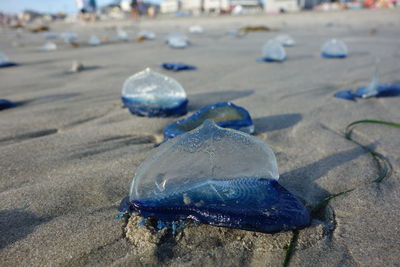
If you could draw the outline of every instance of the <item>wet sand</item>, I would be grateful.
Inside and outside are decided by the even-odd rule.
[[[294,233],[265,234],[207,226],[189,226],[176,236],[165,230],[155,234],[149,229],[137,226],[138,218],[114,220],[120,200],[128,194],[129,186],[136,168],[160,140],[163,127],[177,118],[146,118],[134,116],[121,107],[120,94],[123,83],[127,77],[148,67],[177,79],[188,93],[190,114],[205,105],[223,101],[231,101],[246,108],[253,117],[257,136],[269,144],[276,153],[280,174],[280,183],[311,207],[330,195],[357,188],[330,201],[326,207],[313,215],[312,226],[298,232],[290,262],[291,266],[392,266],[398,264],[400,197],[400,177],[399,130],[388,126],[360,125],[353,132],[356,139],[386,156],[393,166],[394,172],[380,183],[369,183],[380,174],[377,164],[366,150],[342,137],[346,124],[363,119],[373,119],[400,122],[400,98],[386,98],[362,100],[356,103],[332,97],[336,91],[364,86],[370,81],[376,55],[381,59],[380,70],[382,83],[399,80],[400,66],[400,9],[315,13],[303,13],[278,16],[260,16],[161,19],[157,20],[102,22],[96,24],[58,23],[51,25],[52,31],[59,32],[69,31],[79,33],[79,42],[86,42],[92,33],[109,37],[109,43],[98,47],[83,45],[77,48],[69,47],[58,40],[59,50],[51,52],[39,52],[35,49],[45,43],[41,35],[1,28],[0,49],[20,66],[0,70],[0,97],[19,102],[18,107],[0,112],[0,257],[4,266],[73,265],[172,266],[279,266],[283,263]],[[289,33],[298,44],[287,49],[288,59],[283,63],[257,63],[263,43],[280,33]],[[201,35],[188,35],[193,44],[186,49],[176,51],[164,44],[164,38],[169,32],[179,30],[186,32],[194,24],[203,25],[205,32]],[[350,53],[348,59],[332,60],[320,58],[320,45],[331,38],[340,38],[348,45]],[[155,31],[157,40],[141,42],[116,42],[115,27],[124,27],[131,36],[141,29]],[[240,38],[226,34],[229,29],[248,25],[265,25],[277,31],[250,33]],[[157,65],[167,61],[178,61],[197,66],[199,70],[176,73],[161,70]],[[80,60],[88,69],[79,73],[67,73],[74,60]]]

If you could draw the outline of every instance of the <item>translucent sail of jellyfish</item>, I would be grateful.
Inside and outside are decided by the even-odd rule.
[[[379,93],[378,89],[379,89],[380,82],[379,71],[379,63],[380,61],[378,57],[375,58],[375,64],[372,79],[370,83],[365,87],[365,90],[362,95],[362,98],[368,98],[374,96],[375,96]]]

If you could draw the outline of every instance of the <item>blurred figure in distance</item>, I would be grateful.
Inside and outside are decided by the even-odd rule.
[[[96,0],[88,0],[88,8],[90,13],[89,14],[90,18],[89,16],[90,21],[95,22],[97,18],[97,13],[96,15],[97,9],[97,7]]]
[[[132,18],[136,20],[137,19],[139,18],[138,2],[137,0],[136,0],[132,0],[131,3],[131,14]]]
[[[75,0],[76,6],[78,10],[79,14],[79,18],[82,20],[85,20],[86,18],[87,9],[87,5],[85,0]]]

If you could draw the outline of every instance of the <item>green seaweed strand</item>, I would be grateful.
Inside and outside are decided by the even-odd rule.
[[[393,168],[391,163],[386,157],[379,153],[373,150],[368,147],[363,145],[355,140],[351,137],[353,126],[360,124],[377,124],[400,128],[400,124],[391,122],[376,120],[361,120],[350,123],[345,129],[344,137],[350,141],[358,145],[364,149],[373,156],[378,165],[380,172],[379,176],[375,179],[369,183],[378,183],[382,182],[384,178],[388,177],[391,173]],[[311,208],[311,212],[315,214],[328,205],[329,201],[337,197],[353,191],[357,188],[352,188],[329,196],[325,198],[317,204]],[[288,246],[283,264],[284,267],[289,266],[290,261],[298,239],[299,233],[297,230],[295,230]]]
[[[367,123],[372,124],[378,124],[385,125],[389,126],[396,127],[400,128],[400,124],[391,122],[376,120],[361,120],[353,122],[348,125],[347,126],[345,131],[346,135],[346,139],[348,134],[351,134],[351,127],[352,127],[357,124]]]
[[[355,125],[362,124],[378,124],[383,125],[400,128],[400,124],[391,122],[376,120],[360,120],[351,123],[346,127],[344,135],[345,135],[345,138],[362,147],[363,148],[373,156],[379,167],[380,171],[380,173],[378,177],[371,182],[376,183],[381,183],[384,178],[389,176],[392,171],[393,168],[390,162],[386,157],[379,153],[361,144],[352,138],[351,133],[352,135],[352,130]]]
[[[344,134],[345,138],[360,146],[373,156],[378,165],[380,173],[378,177],[369,183],[378,183],[382,182],[384,178],[388,177],[392,171],[393,168],[391,163],[386,157],[353,139],[351,135],[352,134],[352,130],[355,125],[368,123],[369,124],[378,124],[383,125],[400,128],[400,124],[391,122],[376,120],[361,120],[350,123],[346,126]],[[317,212],[323,208],[328,204],[330,200],[335,198],[339,196],[352,191],[357,188],[353,188],[345,191],[330,195],[311,208],[313,213]]]
[[[311,208],[311,212],[315,214],[316,213],[322,209],[326,207],[330,200],[335,198],[339,196],[350,192],[356,189],[357,188],[353,188],[339,193],[333,194],[325,198],[316,205],[312,207]]]
[[[288,248],[287,247],[285,258],[283,263],[283,267],[285,267],[289,266],[290,261],[294,250],[296,245],[299,234],[299,232],[298,230],[294,230],[293,233],[293,235],[290,241]]]

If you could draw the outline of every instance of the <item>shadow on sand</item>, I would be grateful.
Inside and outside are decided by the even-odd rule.
[[[316,181],[327,174],[330,171],[367,153],[362,147],[357,147],[351,149],[333,154],[312,163],[288,172],[281,174],[279,182],[290,191],[301,198],[314,201],[319,201],[332,194],[338,192],[328,192],[317,184]]]
[[[255,90],[246,90],[240,91],[228,90],[226,91],[218,92],[202,93],[191,95],[189,97],[189,102],[188,111],[195,111],[199,109],[204,106],[214,104],[220,102],[226,102],[235,100],[249,96],[253,94]]]
[[[40,218],[31,212],[20,209],[15,209],[11,210],[0,210],[0,248],[3,248],[25,237],[34,231],[35,228],[41,224],[49,221],[53,218],[50,217],[46,218]]]
[[[302,115],[297,113],[292,113],[294,114],[284,114],[268,116],[253,119],[254,127],[255,125],[255,130],[257,134],[261,134],[267,132],[267,131],[271,131],[283,129],[291,127],[301,121],[302,117]]]
[[[64,94],[54,94],[40,97],[28,99],[21,101],[17,102],[17,106],[21,106],[29,104],[45,104],[63,100],[79,96],[81,94],[79,93],[68,93]]]

